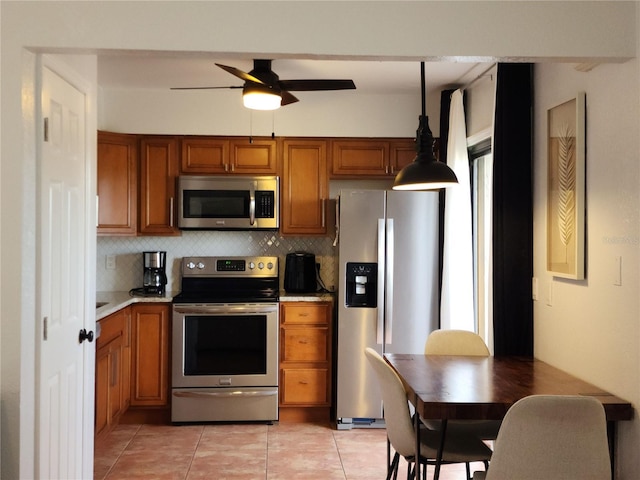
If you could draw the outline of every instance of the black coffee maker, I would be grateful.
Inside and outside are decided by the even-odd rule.
[[[166,264],[166,252],[162,251],[147,251],[143,253],[143,294],[148,295],[156,295],[161,296],[165,294],[165,288],[167,281],[165,266]]]

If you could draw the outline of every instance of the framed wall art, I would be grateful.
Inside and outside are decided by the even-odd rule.
[[[553,276],[580,280],[585,278],[585,194],[586,96],[584,92],[579,92],[575,98],[549,109],[547,113],[547,152],[548,156],[547,173],[547,269]]]

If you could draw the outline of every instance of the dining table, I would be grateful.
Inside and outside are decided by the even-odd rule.
[[[407,392],[408,400],[415,407],[416,459],[420,455],[419,427],[421,420],[441,420],[442,438],[437,454],[434,478],[438,479],[448,420],[501,420],[512,405],[519,400],[530,395],[581,395],[594,397],[602,403],[606,416],[612,474],[613,479],[615,472],[615,443],[617,421],[632,420],[634,414],[631,403],[543,361],[531,357],[499,356],[479,357],[475,356],[404,354],[384,354],[385,359],[399,376]],[[420,462],[415,463],[415,479],[420,478]]]

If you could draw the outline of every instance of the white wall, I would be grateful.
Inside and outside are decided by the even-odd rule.
[[[534,303],[534,342],[535,356],[632,402],[637,408],[640,404],[640,282],[639,274],[640,256],[640,133],[639,62],[635,60],[621,65],[602,65],[587,73],[582,73],[567,65],[540,64],[535,66],[534,225],[534,275],[539,279],[539,300]],[[587,127],[586,184],[586,279],[582,281],[555,279],[546,271],[546,110],[574,97],[579,90],[586,92]],[[640,442],[640,421],[619,423],[619,478],[631,479],[640,477],[640,461],[636,450]],[[614,285],[614,259],[617,255],[622,257],[622,286]],[[551,302],[546,301],[551,288]]]
[[[241,106],[241,94],[236,90],[182,91],[101,89],[99,129],[128,133],[152,134],[239,135],[269,136],[273,132],[278,136],[371,136],[414,137],[421,108],[419,91],[408,95],[368,95],[353,91],[331,92],[304,92],[298,95],[301,101],[281,108],[273,112],[251,111]],[[439,99],[428,104],[432,132],[439,119]]]
[[[577,61],[599,58],[608,61],[635,57],[637,48],[636,2],[495,2],[491,1],[353,2],[190,2],[184,1],[138,2],[0,2],[0,37],[2,80],[0,87],[1,122],[0,179],[0,289],[1,360],[2,478],[28,478],[35,461],[34,433],[27,419],[33,417],[30,380],[19,376],[20,370],[34,360],[33,332],[35,256],[33,239],[35,224],[34,190],[34,132],[33,57],[26,50],[86,53],[117,49],[266,54],[273,58],[280,56],[386,58],[425,60],[467,58],[527,60],[545,59]],[[622,479],[639,478],[640,469],[624,462]],[[636,374],[632,386],[638,388],[639,381]]]

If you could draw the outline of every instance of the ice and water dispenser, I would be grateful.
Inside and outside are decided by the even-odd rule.
[[[346,307],[377,308],[377,271],[378,267],[377,263],[359,263],[347,262],[346,267]]]

